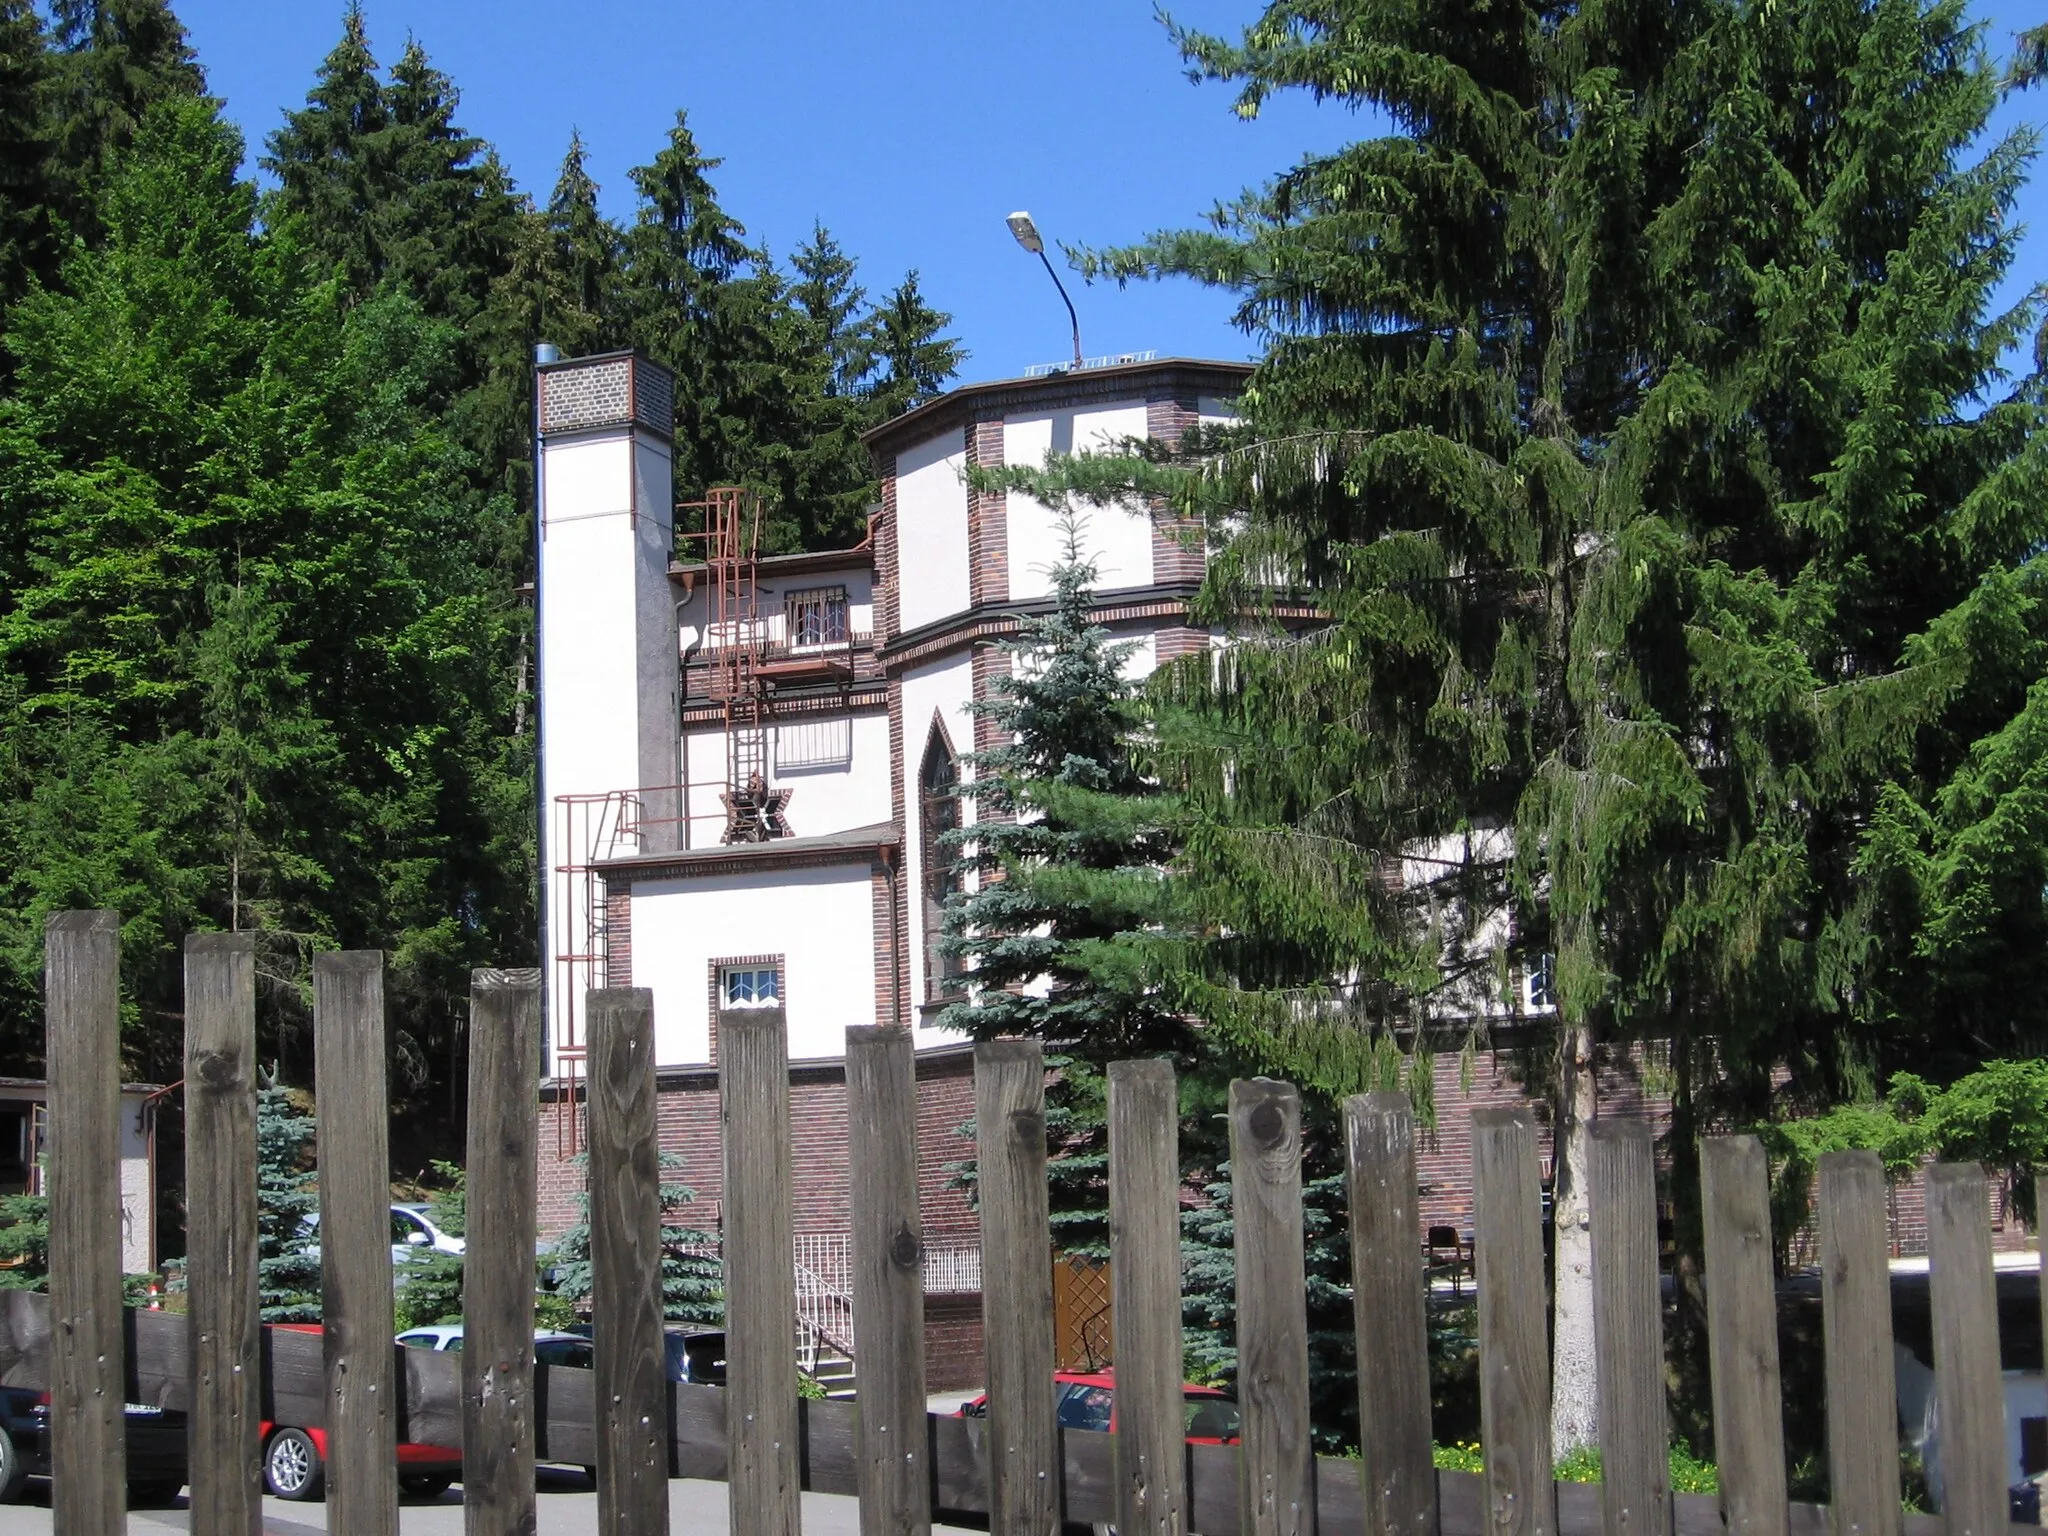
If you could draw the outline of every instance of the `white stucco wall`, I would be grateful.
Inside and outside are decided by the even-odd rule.
[[[891,818],[888,717],[884,711],[820,721],[808,716],[777,722],[771,729],[771,783],[792,793],[787,808],[792,836],[808,837],[886,822]],[[851,761],[844,766],[782,767],[783,734],[834,729],[839,724],[850,728]]]
[[[615,846],[584,848],[582,832],[564,838],[559,798],[674,785],[679,775],[675,720],[677,678],[673,591],[666,574],[672,543],[670,465],[667,447],[632,432],[620,432],[544,444],[542,459],[544,525],[539,546],[540,699],[542,743],[540,781],[547,840],[543,863],[550,868],[625,851]],[[553,957],[587,950],[590,917],[573,882],[550,879],[547,893],[549,1015],[557,1045],[576,1011],[568,994],[596,981],[594,975],[571,976]],[[652,847],[675,835],[673,798],[656,792],[643,808],[654,827]]]
[[[821,570],[803,574],[774,575],[772,566],[762,572],[756,592],[756,609],[759,634],[767,643],[780,644],[787,639],[785,600],[788,593],[843,586],[847,597],[848,630],[854,634],[871,635],[873,631],[873,574],[867,566],[860,565],[841,570]],[[695,590],[684,599],[678,588],[677,623],[680,648],[689,649],[703,639],[711,620],[713,601],[706,578],[699,577]]]
[[[956,429],[905,450],[897,456],[896,502],[900,631],[910,631],[969,607],[967,491],[964,479],[964,433]]]
[[[151,1273],[156,1263],[152,1245],[152,1182],[150,1170],[146,1095],[124,1093],[121,1098],[120,1182],[122,1211],[122,1263],[125,1274]]]
[[[784,957],[784,985],[791,1059],[841,1056],[847,1026],[875,1024],[873,920],[869,865],[865,859],[855,864],[645,882],[636,886],[632,904],[633,984],[654,990],[656,1063],[667,1066],[709,1060],[709,966],[721,959],[778,952]]]
[[[816,836],[889,821],[892,813],[887,714],[882,711],[831,716],[806,715],[778,718],[768,726],[770,784],[793,791],[788,807],[792,836]],[[689,785],[690,847],[716,846],[725,821],[720,795],[726,772],[725,737],[719,727],[693,729],[682,740],[685,776]],[[798,733],[832,733],[844,730],[851,755],[847,763],[804,767],[783,767],[784,757],[796,755]],[[784,750],[784,733],[791,738],[787,755]]]
[[[1147,411],[1144,402],[1124,402],[1104,406],[1013,416],[1004,423],[1004,455],[1008,465],[1041,465],[1048,451],[1064,453],[1102,450],[1125,438],[1147,436]],[[1085,551],[1096,559],[1098,589],[1146,586],[1154,581],[1151,524],[1145,512],[1077,506]],[[1013,493],[1005,497],[1009,596],[1014,600],[1042,597],[1051,590],[1047,572],[1065,553],[1056,514],[1039,500]]]

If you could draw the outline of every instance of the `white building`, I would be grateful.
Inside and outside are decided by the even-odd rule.
[[[1031,498],[976,493],[964,477],[969,464],[1039,464],[1046,453],[1179,434],[1194,421],[1222,417],[1246,367],[1172,359],[962,387],[870,434],[883,488],[871,537],[859,549],[707,565],[701,542],[677,551],[669,458],[671,381],[648,360],[616,354],[541,367],[540,687],[552,1060],[570,1077],[583,1044],[578,997],[591,984],[652,988],[658,1061],[665,1066],[714,1063],[719,1007],[776,1005],[785,1010],[792,1059],[839,1057],[846,1027],[892,1021],[912,1027],[922,1048],[946,1043],[930,1021],[951,980],[933,945],[946,876],[934,840],[962,811],[950,790],[990,727],[969,714],[1005,663],[994,644],[1049,600],[1048,569],[1060,551],[1056,514]],[[1139,645],[1135,670],[1210,644],[1209,634],[1186,627],[1186,605],[1203,573],[1203,553],[1143,508],[1085,512],[1085,543],[1099,565],[1098,620]],[[736,832],[726,801],[758,773],[760,781]]]

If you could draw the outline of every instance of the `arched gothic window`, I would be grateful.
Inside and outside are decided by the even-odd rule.
[[[919,773],[919,803],[926,997],[935,1001],[958,993],[963,967],[960,958],[940,952],[944,909],[949,897],[962,887],[953,852],[941,839],[961,824],[957,760],[936,722],[928,738]]]

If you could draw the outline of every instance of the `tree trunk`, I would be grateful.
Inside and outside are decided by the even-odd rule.
[[[1553,1145],[1553,1395],[1551,1412],[1553,1455],[1560,1458],[1579,1447],[1597,1444],[1598,1432],[1590,1215],[1587,1199],[1589,1130],[1598,1105],[1591,1027],[1580,1024],[1565,1026],[1561,1033]]]

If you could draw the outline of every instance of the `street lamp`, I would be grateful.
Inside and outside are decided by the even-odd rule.
[[[1064,286],[1046,255],[1043,240],[1029,212],[1020,210],[1007,216],[1007,225],[1020,246],[1029,252],[1037,254],[1060,294],[1069,314],[1072,326],[1073,362],[1076,369],[1082,366],[1082,354],[1077,314]]]

